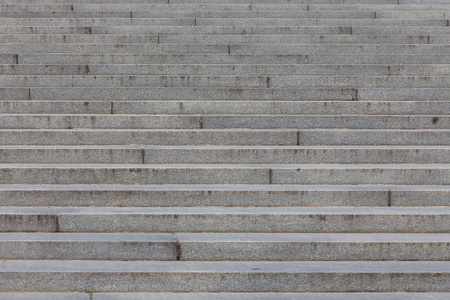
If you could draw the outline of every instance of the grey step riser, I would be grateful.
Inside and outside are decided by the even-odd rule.
[[[120,46],[108,44],[78,44],[60,43],[56,44],[16,43],[6,43],[2,44],[1,53],[7,54],[14,53],[75,53],[79,54],[88,53],[138,53],[142,54],[183,53],[194,54],[198,53],[221,54],[295,54],[310,55],[311,58],[318,57],[322,55],[338,55],[342,54],[375,55],[385,54],[394,55],[412,55],[421,56],[429,54],[447,56],[449,52],[449,45],[430,45],[426,44],[408,45],[400,45],[392,44],[388,45],[366,44],[355,45],[343,44],[336,44],[324,45],[320,44],[310,45],[281,44],[275,45],[270,44],[250,45],[228,45],[224,44],[218,45],[213,43],[209,45],[186,44],[125,44]]]
[[[362,54],[364,55],[371,54],[376,55],[381,54],[400,55],[418,55],[431,54],[435,55],[439,54],[444,55],[448,55],[450,46],[444,45],[397,45],[393,44],[389,45],[311,45],[268,44],[256,45],[232,45],[230,47],[230,53],[235,54],[247,53],[256,54],[263,53],[272,54],[291,54],[295,53],[304,54],[312,54],[311,57],[318,55]]]
[[[450,110],[450,102],[446,101],[397,101],[387,102],[359,101],[355,102],[345,101],[301,101],[297,102],[291,101],[241,101],[237,102],[217,101],[165,101],[161,102],[129,101],[115,101],[111,102],[101,101],[80,102],[76,101],[32,101],[12,100],[10,101],[0,101],[0,113],[5,114],[111,114],[150,114],[181,115],[216,114],[240,114],[283,115],[301,114],[308,115],[338,115],[342,114],[365,115],[439,115]]]
[[[0,282],[7,282],[9,278],[13,277],[17,279],[13,284],[4,285],[3,291],[67,292],[136,292],[262,292],[342,292],[350,290],[354,292],[420,292],[425,290],[430,292],[448,292],[450,288],[448,284],[450,276],[447,272],[439,272],[438,280],[435,271],[421,272],[376,272],[372,273],[355,271],[349,272],[338,271],[318,273],[312,270],[299,273],[289,272],[280,270],[269,272],[254,271],[242,272],[230,271],[216,272],[208,270],[179,272],[175,271],[151,271],[150,267],[148,272],[136,271],[119,272],[85,271],[32,271],[28,272],[10,271],[0,273]],[[37,284],[38,279],[46,284]]]
[[[448,20],[445,19],[441,20],[395,19],[347,19],[343,18],[333,19],[324,18],[320,19],[311,18],[307,19],[283,18],[251,18],[249,19],[241,18],[162,18],[64,18],[4,18],[0,20],[0,26],[99,26],[103,27],[118,26],[213,26],[229,26],[234,27],[238,23],[240,27],[245,26],[267,26],[271,27],[276,26],[280,27],[303,26],[337,26],[341,27],[356,26],[365,26],[373,28],[388,26],[398,26],[400,30],[412,26],[416,28],[419,26],[436,26],[444,28],[448,26]]]
[[[450,163],[450,149],[337,149],[229,149],[225,150],[213,149],[148,149],[72,149],[68,148],[56,149],[32,149],[13,148],[9,149],[0,149],[0,163],[89,163],[96,164],[100,163],[107,164],[200,164],[204,163],[209,164],[261,164],[265,163],[270,164],[333,163],[351,164],[356,163],[386,164],[395,163]]]
[[[0,75],[0,87],[122,87],[258,87],[267,88],[300,87],[336,88],[361,87],[368,88],[372,87],[379,88],[446,88],[450,86],[450,76],[392,76],[388,75],[382,76],[361,76],[357,77],[343,76],[299,76],[293,75],[287,76],[281,75],[252,76],[209,74],[211,75],[189,75],[185,76],[175,75],[129,75],[125,76],[109,75],[55,76],[33,75],[24,76]],[[91,73],[91,67],[88,72]]]
[[[94,75],[98,76],[103,75],[125,75],[130,76],[145,75],[186,76],[196,74],[196,76],[220,74],[225,76],[232,75],[236,76],[277,75],[304,76],[319,76],[332,78],[339,76],[349,77],[352,76],[365,77],[369,75],[379,78],[383,76],[392,76],[388,79],[396,78],[398,76],[407,76],[416,78],[438,76],[450,76],[450,71],[447,65],[338,65],[278,64],[237,64],[233,65],[215,64],[149,64],[95,65],[31,65],[12,64],[8,65],[0,65],[0,75],[16,76],[25,75],[29,78],[33,76],[42,75]],[[11,55],[4,58],[14,63],[22,59],[22,55],[15,57]],[[56,55],[56,59],[61,56]]]
[[[131,35],[152,34],[156,34],[165,35],[166,39],[170,38],[174,39],[174,36],[190,34],[191,35],[211,34],[218,35],[246,35],[250,34],[261,35],[331,35],[338,36],[342,39],[363,39],[372,36],[379,36],[392,41],[396,36],[411,36],[417,38],[423,36],[427,37],[432,33],[433,40],[448,35],[450,30],[446,27],[439,26],[431,27],[390,26],[372,27],[309,26],[232,26],[177,26],[110,26],[106,27],[90,26],[86,27],[62,26],[0,26],[0,34],[81,34],[85,35],[108,34],[127,34]],[[347,38],[346,35],[352,35]]]
[[[295,44],[321,44],[325,45],[336,44],[409,44],[413,45],[424,44],[450,44],[450,38],[447,36],[380,36],[341,36],[329,35],[325,36],[285,35],[255,35],[251,36],[235,35],[234,36],[226,35],[219,36],[215,35],[201,36],[187,35],[175,36],[177,35],[166,36],[159,36],[152,34],[142,35],[92,34],[68,35],[46,34],[30,34],[9,35],[0,35],[1,43],[34,43],[38,44],[43,43],[67,43],[94,44],[98,43],[111,44],[147,44],[151,43],[156,44],[215,44],[267,44],[272,43]]]
[[[12,64],[29,64],[33,65],[52,64],[129,64],[264,64],[268,62],[272,64],[306,64],[308,57],[304,55],[244,55],[214,54],[137,54],[86,54],[47,54],[38,54],[0,55],[1,63]],[[447,60],[447,55],[442,58],[437,55],[437,59]],[[450,64],[450,56],[448,56],[448,61]]]
[[[331,35],[323,36],[311,36],[281,35],[277,36],[269,35],[235,36],[226,35],[220,36],[215,35],[207,36],[184,35],[178,36],[173,35],[169,36],[166,35],[160,36],[160,44],[186,44],[190,43],[207,44],[211,44],[216,43],[221,44],[225,43],[230,44],[302,44],[321,44],[325,45],[336,44],[381,44],[385,45],[392,44],[450,44],[449,36],[360,36],[335,36]],[[20,38],[15,37],[10,39],[10,41],[16,40],[18,42],[22,42]]]
[[[406,168],[400,165],[395,169],[386,168],[381,165],[374,167],[345,168],[336,166],[322,169],[317,167],[303,168],[288,167],[280,169],[267,167],[263,168],[250,167],[244,168],[231,168],[223,166],[193,168],[188,166],[184,167],[157,168],[146,165],[136,165],[120,167],[69,167],[39,166],[17,167],[13,165],[6,167],[2,167],[1,180],[3,184],[130,184],[134,185],[153,184],[330,184],[334,185],[347,184],[392,184],[415,185],[429,184],[434,185],[450,185],[450,168],[437,168],[431,165],[420,168]]]
[[[196,100],[309,100],[357,100],[357,89],[315,89],[305,88],[289,89],[281,88],[277,89],[273,88],[221,88],[217,87],[205,88],[200,87],[196,88],[175,88],[98,88],[34,88],[0,88],[0,100],[107,100]],[[449,95],[447,89],[422,89],[425,95],[409,99],[419,100],[424,97],[428,100],[432,100],[438,98],[440,101]],[[409,90],[393,90],[383,89],[392,92],[382,97],[378,96],[376,100],[388,100],[391,98],[396,99],[409,100],[402,96],[412,92]],[[378,90],[365,90],[361,89],[361,95],[368,95],[369,99],[374,93],[378,94]],[[364,100],[364,98],[359,98],[359,100]]]
[[[222,115],[205,115],[201,116],[195,115],[180,116],[176,115],[168,116],[140,115],[14,115],[1,115],[0,124],[0,129],[80,129],[85,128],[94,129],[212,129],[246,128],[257,129],[299,128],[306,129],[333,128],[352,129],[450,129],[450,117],[445,115],[429,116],[379,116],[373,115],[345,116],[338,116],[334,115],[326,116],[317,115],[313,116],[303,115],[280,116],[256,115],[236,115],[232,116]]]
[[[417,38],[424,36],[427,37],[431,35],[434,39],[448,35],[449,31],[448,27],[439,26],[429,27],[393,26],[368,27],[358,26],[349,27],[335,26],[177,26],[172,26],[110,26],[106,27],[92,26],[77,27],[71,26],[0,26],[0,34],[81,34],[85,35],[110,34],[128,34],[132,35],[151,34],[159,34],[166,39],[174,39],[178,36],[187,35],[247,35],[251,34],[258,35],[329,35],[339,36],[342,40],[348,39],[363,40],[372,37],[372,40],[377,41],[372,36],[377,36],[392,40],[397,36],[411,36]]]
[[[187,213],[179,214],[173,212],[163,213],[134,213],[123,214],[67,213],[61,207],[59,216],[44,214],[32,214],[28,215],[19,213],[3,214],[0,217],[6,220],[0,226],[0,232],[106,232],[151,232],[170,233],[174,232],[245,233],[449,233],[448,225],[450,220],[449,215],[420,215],[410,214],[388,215],[330,214],[303,214],[299,213],[275,214],[265,214],[215,213],[191,214]]]
[[[385,5],[389,4],[398,7],[401,5],[417,5],[421,4],[434,5],[443,5],[447,4],[446,0],[429,0],[425,2],[422,0],[400,0],[402,1],[394,0],[297,0],[293,1],[279,0],[254,0],[246,2],[249,4],[319,4],[323,5],[325,4],[329,5],[344,4],[362,4]],[[214,1],[200,0],[171,0],[170,4],[242,4],[242,2],[237,0],[218,0]],[[150,1],[140,0],[125,1],[121,0],[108,0],[101,3],[106,4],[169,4],[168,0],[154,0]],[[29,0],[10,0],[6,1],[3,1],[4,4],[24,4],[29,5],[37,3]],[[60,1],[50,0],[41,0],[39,4],[55,5],[61,3]],[[90,0],[77,0],[70,3],[85,4],[98,4],[97,2]]]
[[[361,19],[375,19],[375,16],[380,19],[396,19],[400,18],[411,19],[420,19],[443,20],[447,19],[444,12],[422,12],[418,13],[412,12],[379,12],[376,16],[374,11],[366,12],[360,12],[356,11],[346,12],[323,12],[317,11],[313,12],[304,10],[303,11],[281,10],[260,10],[262,11],[234,10],[225,11],[218,10],[214,11],[208,10],[199,11],[193,10],[163,10],[147,11],[118,9],[118,11],[71,11],[69,6],[69,10],[52,12],[45,11],[41,12],[29,12],[25,11],[11,12],[0,12],[0,17],[5,18],[231,18],[229,17],[238,18],[338,18]]]
[[[0,135],[3,144],[10,145],[107,145],[130,144],[155,145],[284,145],[448,145],[450,137],[448,131],[388,130],[302,130],[197,130],[184,131],[180,130],[90,130],[1,130]]]
[[[160,293],[142,292],[140,293],[89,293],[85,294],[79,293],[0,293],[0,299],[34,300],[38,299],[53,300],[86,300],[90,299],[101,300],[117,300],[130,299],[131,296],[136,300],[152,299],[159,300],[176,300],[181,298],[184,300],[201,300],[210,299],[211,296],[218,300],[269,300],[275,298],[282,300],[291,300],[293,296],[300,297],[305,300],[332,299],[354,299],[413,300],[420,300],[424,298],[424,293],[336,293],[279,293],[234,293],[217,293],[213,295],[210,293]],[[432,300],[439,300],[447,296],[449,293],[427,293],[426,297]]]
[[[430,261],[449,260],[448,242],[343,242],[336,241],[332,242],[315,241],[307,242],[240,242],[224,241],[198,242],[192,241],[186,242],[180,239],[181,254],[179,259],[186,261],[234,261],[238,260],[253,261],[327,261],[390,260],[413,260]],[[13,260],[17,259],[72,260],[157,260],[172,261],[177,260],[177,242],[147,242],[141,241],[129,242],[117,240],[113,242],[85,241],[78,242],[74,241],[61,242],[57,241],[0,241],[0,254],[3,259]]]
[[[259,3],[253,4],[238,4],[234,3],[230,4],[218,3],[208,4],[186,3],[170,3],[173,5],[161,4],[136,4],[124,3],[118,4],[114,3],[100,4],[95,4],[75,3],[71,5],[65,4],[40,4],[16,4],[0,5],[1,12],[44,12],[49,10],[59,12],[71,11],[75,12],[82,11],[86,11],[90,12],[95,11],[173,11],[216,11],[246,11],[250,12],[255,11],[261,12],[268,11],[287,11],[331,12],[371,12],[376,11],[377,13],[388,12],[425,12],[429,13],[434,12],[446,12],[450,11],[450,5],[421,5],[365,4],[316,4],[272,3],[263,4]]]
[[[0,35],[1,45],[4,43],[12,44],[19,43],[41,43],[45,44],[50,43],[56,43],[95,44],[99,43],[112,44],[158,44],[158,36],[153,34],[147,35],[109,35],[75,34],[58,35],[56,34],[23,34],[19,35],[15,34],[9,35]],[[411,43],[422,43],[427,40],[411,37],[410,40]],[[433,40],[440,37],[433,37]],[[404,38],[406,43],[408,38]],[[430,38],[430,44],[431,42],[431,36]]]
[[[236,186],[206,187],[191,190],[181,187],[175,190],[151,188],[147,190],[109,188],[102,186],[105,190],[96,190],[90,185],[81,190],[74,190],[72,186],[56,188],[30,189],[24,189],[0,190],[0,197],[2,205],[27,206],[80,206],[113,207],[177,207],[181,205],[185,207],[196,206],[239,206],[243,207],[256,206],[276,207],[281,206],[311,206],[315,207],[326,206],[389,206],[448,206],[448,199],[450,192],[446,190],[436,190],[426,186],[422,189],[408,189],[398,190],[386,188],[363,190],[340,190],[334,189],[322,190],[318,187],[314,188],[278,190],[264,186],[265,190],[253,190],[249,187],[245,190],[236,190]]]
[[[110,54],[106,53],[100,54],[87,53],[71,54],[45,53],[33,54],[25,53],[27,54],[7,54],[0,56],[0,63],[7,64],[20,64],[31,65],[54,64],[123,64],[224,64],[268,64],[298,64],[331,65],[350,65],[354,64],[369,65],[381,65],[385,66],[390,65],[443,65],[450,64],[450,55],[445,55],[374,55],[355,54],[353,55],[319,55],[311,54],[307,55],[281,54],[235,54],[231,55],[218,53],[214,54],[194,54],[190,53],[178,54],[130,54],[124,53]]]
[[[265,100],[282,100],[287,101],[298,100],[340,100],[387,101],[436,100],[448,100],[450,89],[446,88],[353,88],[338,89],[332,88],[247,88],[206,87],[138,88],[104,88],[51,88],[33,87],[31,88],[0,88],[0,100],[77,100],[81,101],[88,100],[147,100],[151,101],[164,100],[228,100],[232,101]]]

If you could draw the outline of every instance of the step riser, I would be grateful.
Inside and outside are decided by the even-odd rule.
[[[450,258],[447,242],[367,242],[323,242],[319,241],[309,242],[228,242],[224,241],[216,242],[192,242],[184,241],[181,237],[179,246],[181,250],[177,257],[177,242],[128,242],[119,240],[114,242],[88,241],[79,242],[75,241],[60,242],[56,241],[4,241],[0,242],[1,249],[0,254],[3,259],[14,260],[24,259],[33,260],[37,259],[52,260],[156,260],[173,261],[179,259],[186,261],[237,261],[347,261],[370,260],[401,260],[444,261]]]
[[[111,114],[163,114],[168,115],[229,114],[238,114],[285,115],[299,114],[308,115],[334,115],[338,114],[367,115],[440,115],[446,111],[450,111],[450,102],[433,101],[369,102],[330,101],[326,102],[317,101],[307,102],[293,102],[247,101],[231,102],[219,101],[215,102],[203,101],[198,102],[194,101],[135,102],[129,101],[125,102],[115,101],[111,102],[97,101],[80,102],[76,101],[12,101],[0,101],[0,113],[5,114]]]
[[[246,272],[222,272],[218,273],[208,272],[166,272],[162,271],[146,272],[42,272],[0,272],[0,282],[9,282],[12,277],[18,279],[10,284],[4,284],[2,291],[25,291],[42,292],[46,291],[61,292],[84,292],[88,291],[107,292],[232,292],[238,291],[243,292],[333,292],[339,291],[384,292],[400,291],[415,292],[427,291],[438,292],[450,292],[450,274],[445,272],[437,278],[434,271],[420,273],[410,272],[401,273],[381,272],[372,273],[356,272],[345,273],[341,272],[323,273],[317,273],[313,271],[300,273],[280,272],[269,273],[256,271]],[[226,284],[223,283],[226,276]]]
[[[322,163],[353,164],[362,163],[384,164],[395,163],[411,164],[432,163],[439,164],[450,163],[450,149],[370,149],[366,150],[344,149],[167,149],[163,148],[159,149],[69,149],[27,149],[14,148],[10,149],[0,149],[0,163],[39,163],[112,164],[139,164],[143,163],[152,164],[307,164]]]
[[[36,214],[26,215],[18,213],[1,214],[1,218],[5,220],[0,226],[0,232],[112,232],[164,232],[168,233],[177,232],[210,232],[225,233],[229,232],[244,233],[449,233],[450,216],[446,214],[439,215],[435,214],[424,215],[406,214],[397,214],[385,215],[375,214],[371,215],[349,214],[301,214],[297,213],[273,214],[260,214],[256,213],[246,214],[241,214],[237,212],[228,214],[218,212],[193,214],[186,213],[178,214],[173,212],[165,213],[118,213],[113,211],[99,214],[78,212],[70,213],[72,209],[59,208],[59,216]]]
[[[337,185],[346,184],[392,184],[415,185],[429,184],[434,185],[450,185],[450,169],[435,169],[431,165],[427,168],[402,168],[388,169],[381,166],[376,168],[365,168],[361,167],[353,169],[339,168],[290,168],[281,169],[275,168],[232,168],[220,167],[191,168],[187,167],[181,168],[154,168],[144,165],[135,165],[135,167],[113,168],[76,168],[64,167],[56,168],[52,167],[44,168],[37,167],[17,168],[12,167],[7,168],[3,167],[0,178],[3,184],[126,184],[139,185],[152,184],[333,184]]]
[[[0,129],[73,129],[82,128],[111,129],[115,128],[120,129],[217,129],[240,128],[267,129],[290,128],[294,129],[298,128],[311,129],[319,128],[380,129],[446,129],[450,127],[450,117],[444,116],[303,116],[253,116],[249,115],[239,116],[212,116],[208,115],[202,116],[163,116],[143,115],[139,116],[113,115],[93,115],[89,116],[81,115],[77,116],[65,115],[21,115],[15,116],[3,115],[0,121]]]
[[[188,65],[184,64],[151,64],[147,65],[143,64],[133,65],[124,64],[116,65],[112,64],[104,65],[35,65],[5,64],[0,66],[0,75],[16,76],[25,75],[29,78],[39,75],[123,75],[127,76],[136,75],[184,76],[196,74],[196,76],[207,75],[232,75],[237,76],[266,75],[302,76],[304,80],[309,75],[334,78],[355,76],[362,77],[358,80],[367,80],[368,75],[373,76],[380,80],[386,76],[391,80],[395,80],[397,76],[405,76],[414,77],[407,80],[426,77],[437,80],[437,78],[450,76],[450,71],[446,65],[351,65],[318,65],[296,64],[292,65],[238,64],[221,65],[213,64],[194,64]],[[29,61],[29,55],[17,55],[5,55],[5,62],[20,60],[25,57]],[[57,60],[64,59],[60,55],[50,56],[45,57]],[[416,80],[413,84],[424,84]],[[87,59],[88,55],[82,55]],[[307,84],[314,84],[314,81]]]
[[[272,88],[296,87],[315,88],[346,88],[350,86],[359,86],[379,88],[445,88],[450,86],[450,76],[442,77],[424,77],[370,76],[364,77],[332,76],[328,77],[322,76],[286,76],[282,75],[250,76],[207,75],[205,76],[192,75],[186,76],[150,76],[146,75],[140,76],[126,76],[84,75],[80,76],[38,76],[34,75],[26,76],[0,76],[0,87],[109,87],[249,87]],[[91,74],[90,67],[88,72]]]

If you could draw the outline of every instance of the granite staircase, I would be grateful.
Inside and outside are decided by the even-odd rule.
[[[137,299],[250,299],[450,299],[450,0],[0,0],[0,299],[65,299],[76,300]]]

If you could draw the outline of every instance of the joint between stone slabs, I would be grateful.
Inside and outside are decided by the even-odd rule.
[[[388,206],[391,207],[392,193],[392,192],[389,188],[387,192],[388,194],[387,193],[388,199]]]
[[[115,114],[114,113],[114,103],[115,102],[111,101],[110,112],[111,115]]]
[[[15,54],[15,64],[19,64],[19,54]]]
[[[160,36],[158,33],[157,39],[157,43],[160,44]]]
[[[391,67],[389,64],[387,67],[388,76],[392,75],[391,74]]]
[[[203,116],[200,116],[199,125],[200,123],[200,129],[204,129],[203,118]]]
[[[176,234],[177,233],[172,233],[172,234],[176,241],[175,249],[176,251],[176,260],[178,261],[182,260],[182,253],[181,244]]]
[[[229,45],[227,45],[227,48],[228,54],[231,54],[231,46]]]
[[[269,76],[267,76],[266,80],[266,84],[267,88],[270,88],[271,84],[271,80]]]
[[[194,26],[197,26],[197,22],[195,17],[194,20]]]
[[[31,100],[31,87],[29,87],[28,94],[28,100]]]
[[[271,167],[269,170],[269,184],[272,184],[273,180],[273,170]]]
[[[142,145],[141,148],[141,163],[144,164],[145,164],[145,158],[146,150]]]
[[[428,36],[428,44],[430,44],[430,36]]]
[[[60,232],[60,217],[59,213],[60,207],[58,207],[56,213],[56,221],[55,232]]]
[[[296,143],[299,147],[300,143],[300,131],[297,131],[296,136]]]
[[[376,10],[374,13],[374,19],[377,19]]]
[[[133,18],[132,13],[132,11],[130,11],[130,18]]]

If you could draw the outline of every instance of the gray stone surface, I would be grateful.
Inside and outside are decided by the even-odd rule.
[[[297,233],[328,233],[333,232],[352,233],[449,233],[450,212],[449,207],[342,207],[204,207],[138,208],[79,208],[61,207],[59,211],[60,231],[65,232],[196,232]]]
[[[370,291],[387,292],[394,290],[405,292],[417,292],[424,289],[435,292],[447,292],[450,265],[446,262],[283,262],[98,262],[72,261],[68,262],[54,261],[7,261],[0,263],[0,280],[4,291],[20,289],[26,291],[40,291],[44,289],[51,289],[62,292],[72,291],[121,292],[133,291],[138,292],[152,291],[165,292],[170,291],[183,292],[229,292],[239,282],[239,292],[294,292],[304,291],[323,292],[348,290],[366,292]],[[10,280],[12,274],[16,280]],[[24,268],[28,272],[21,272]],[[46,284],[33,284],[38,282]],[[441,274],[437,278],[436,273]]]
[[[172,234],[100,234],[60,233],[0,233],[0,254],[2,259],[9,260],[18,259],[77,260],[161,260],[165,261],[176,260],[177,256],[176,244],[176,240]]]

